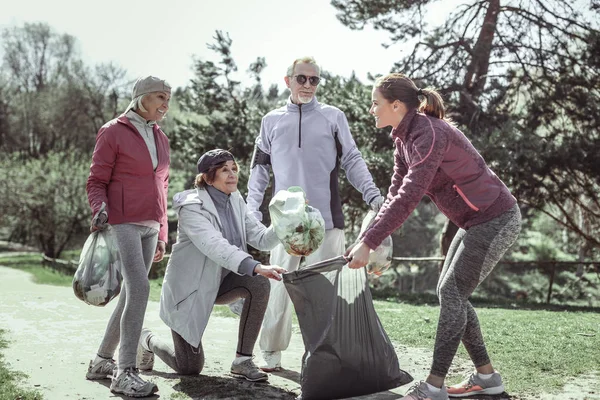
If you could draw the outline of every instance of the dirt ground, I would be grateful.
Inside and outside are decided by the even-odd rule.
[[[30,378],[23,384],[41,391],[46,399],[103,399],[121,397],[113,394],[108,390],[109,381],[89,381],[84,378],[90,358],[94,355],[115,302],[104,308],[88,306],[75,297],[71,288],[38,285],[32,282],[29,274],[0,266],[0,327],[9,331],[6,337],[10,346],[3,351],[11,369],[25,372]],[[301,358],[304,351],[300,334],[296,327],[289,350],[284,353],[283,363],[286,368],[283,372],[270,375],[268,383],[257,384],[239,380],[231,376],[228,371],[234,355],[238,324],[237,319],[212,316],[203,340],[206,356],[206,364],[201,376],[194,377],[182,377],[175,374],[157,358],[154,371],[143,374],[158,385],[159,391],[152,399],[295,399],[300,393]],[[417,381],[425,378],[431,358],[431,351],[396,346],[401,368],[409,372]],[[170,339],[170,331],[158,317],[158,302],[149,302],[144,325],[163,338]],[[393,390],[367,396],[354,397],[361,400],[388,400],[401,398],[411,384]],[[565,393],[557,396],[543,396],[542,399],[600,399],[577,391],[577,384],[573,388],[565,388]],[[468,365],[455,366],[455,372],[469,370]],[[525,399],[518,396],[500,396],[495,399]]]

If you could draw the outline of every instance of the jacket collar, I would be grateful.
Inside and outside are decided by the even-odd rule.
[[[399,139],[404,142],[407,138],[410,126],[414,119],[417,114],[417,108],[413,108],[408,110],[406,114],[401,121],[396,127],[392,129],[391,135],[393,140]]]
[[[123,113],[116,119],[118,123],[121,123],[127,126],[132,129],[133,129],[133,131],[139,134],[138,130],[135,127],[131,122],[125,113]],[[152,126],[154,132],[158,131],[160,128],[158,124],[154,123]]]
[[[149,127],[154,127],[152,126],[156,124],[156,121],[148,121],[133,110],[130,110],[124,114],[132,123],[137,123],[141,125],[145,125]]]
[[[319,104],[317,99],[316,96],[313,96],[312,100],[308,103],[300,105],[303,112],[308,111],[315,109],[318,105]],[[287,101],[286,107],[289,112],[299,112],[300,108],[300,106],[296,104],[293,103],[290,96]]]
[[[205,189],[211,198],[217,210],[225,210],[230,203],[230,196],[224,193],[212,186],[207,186]]]

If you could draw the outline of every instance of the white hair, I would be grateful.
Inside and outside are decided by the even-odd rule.
[[[148,112],[143,105],[142,102],[143,98],[148,94],[142,94],[133,99],[132,101],[133,107],[131,108],[135,111],[139,110],[140,111],[144,112]]]
[[[320,76],[321,69],[314,58],[309,56],[299,58],[295,60],[294,61],[288,68],[287,71],[287,75],[288,77],[292,77],[294,73],[296,64],[300,64],[304,63],[313,65],[316,67],[318,75]]]

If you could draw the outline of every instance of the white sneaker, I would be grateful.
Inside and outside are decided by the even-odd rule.
[[[445,386],[441,388],[439,392],[435,393],[431,392],[426,382],[422,381],[413,385],[406,394],[406,395],[399,400],[449,400],[447,390]]]
[[[141,333],[138,345],[136,357],[136,367],[140,370],[145,371],[149,371],[153,369],[155,357],[153,352],[147,349],[148,345],[148,340],[153,333],[148,329],[144,328]]]
[[[263,351],[262,356],[265,364],[260,367],[260,369],[266,372],[272,372],[281,370],[281,351]]]

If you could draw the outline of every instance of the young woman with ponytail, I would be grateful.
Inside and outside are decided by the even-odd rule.
[[[367,264],[370,250],[377,248],[383,239],[399,228],[425,195],[429,196],[441,211],[460,228],[451,245],[437,285],[437,294],[441,305],[431,369],[426,381],[416,384],[402,399],[409,400],[445,400],[449,397],[463,397],[481,394],[498,394],[504,391],[501,377],[493,368],[485,346],[476,313],[468,299],[475,289],[492,270],[505,252],[515,241],[521,229],[521,215],[515,198],[500,179],[493,172],[463,133],[445,119],[445,109],[441,95],[431,88],[421,89],[409,78],[398,72],[377,79],[373,88],[370,112],[374,117],[378,128],[392,127],[391,136],[394,142],[394,169],[387,197],[372,225],[362,236],[360,243],[347,251],[350,268],[361,268]],[[445,378],[461,341],[469,353],[476,370],[466,381],[451,387],[444,386]]]

